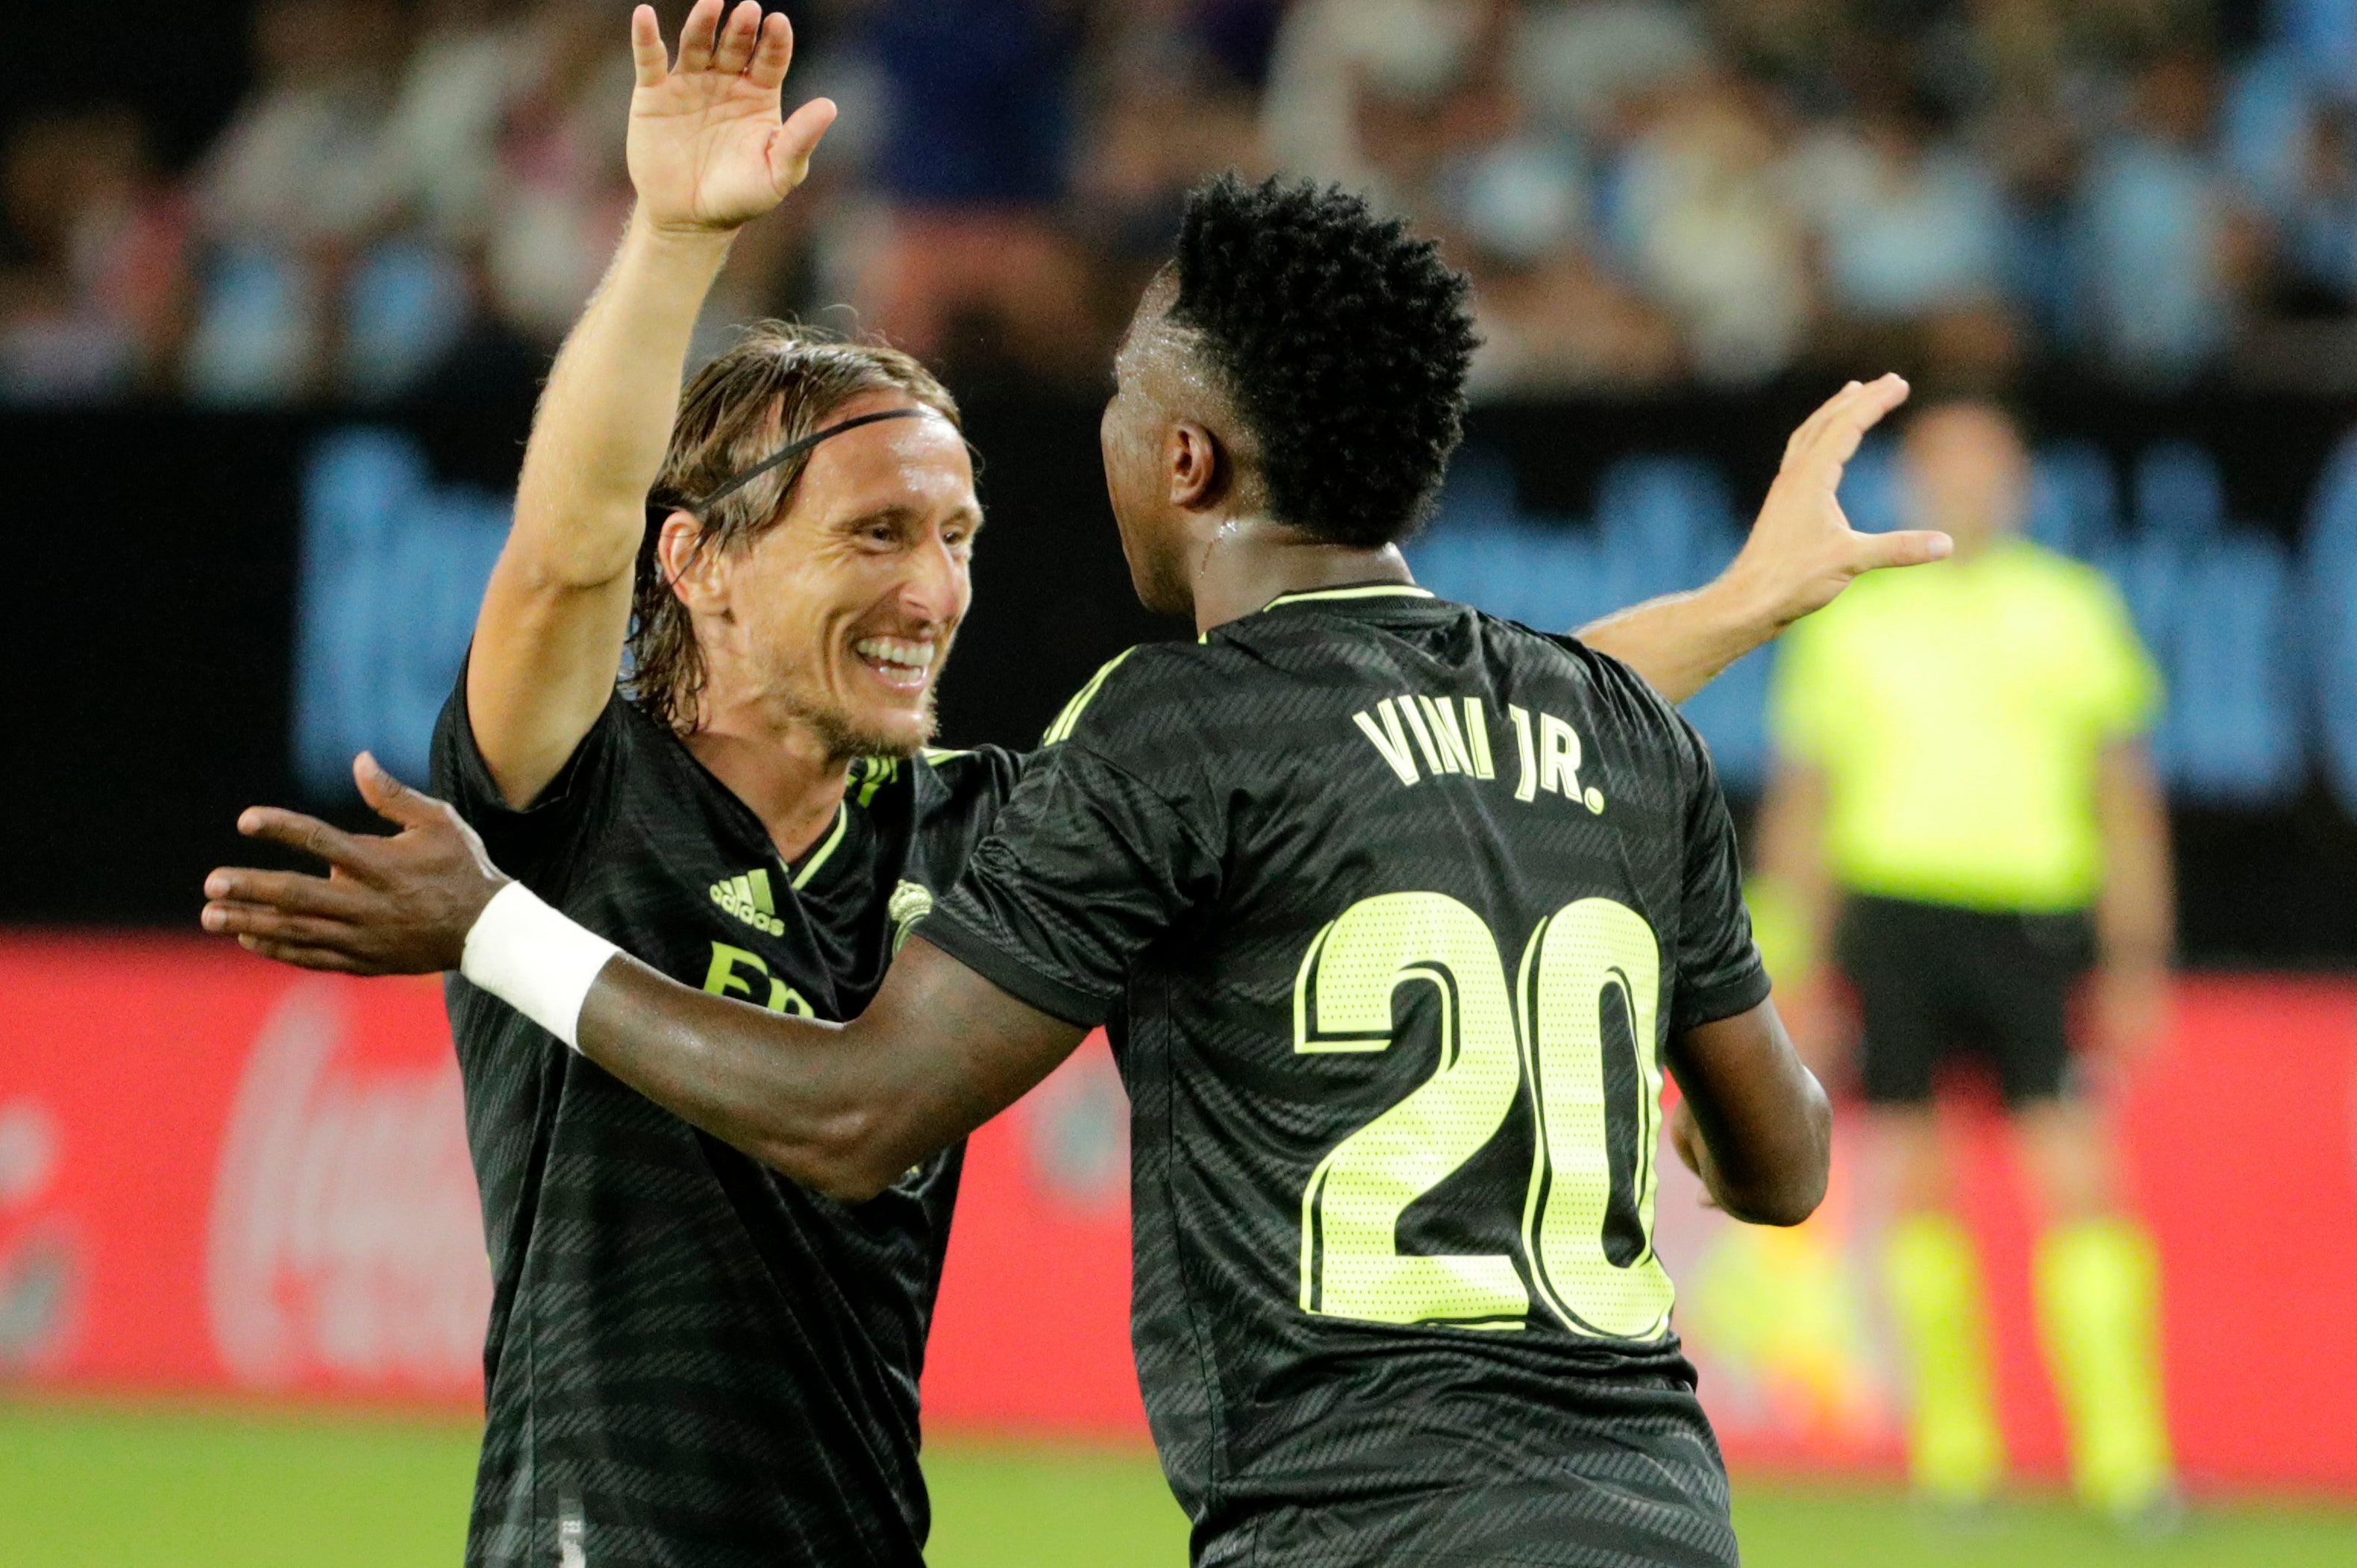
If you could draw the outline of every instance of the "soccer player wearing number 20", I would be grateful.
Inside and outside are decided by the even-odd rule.
[[[1060,718],[955,886],[909,940],[864,1014],[842,1026],[745,1007],[665,980],[510,884],[447,809],[384,786],[399,839],[312,838],[355,872],[328,921],[286,919],[305,888],[217,873],[207,921],[280,957],[363,971],[455,966],[628,1084],[802,1184],[863,1200],[1021,1095],[1103,1023],[1134,1105],[1137,1364],[1157,1439],[1204,1565],[1734,1563],[1725,1473],[1671,1326],[1672,1287],[1650,1245],[1663,1068],[1682,1085],[1671,1142],[1737,1218],[1791,1224],[1814,1208],[1826,1178],[1828,1112],[1776,1019],[1739,897],[1734,834],[1700,738],[1648,684],[1611,658],[1437,598],[1414,585],[1396,546],[1428,504],[1458,431],[1471,339],[1464,283],[1424,243],[1337,191],[1223,181],[1192,199],[1175,263],[1147,294],[1125,339],[1103,429],[1108,482],[1135,586],[1148,607],[1191,615],[1200,640],[1139,649],[1107,668]],[[1896,381],[1849,387],[1795,435],[1765,516],[1856,554],[1833,493],[1861,432],[1905,393]],[[1829,568],[1820,605],[1859,567]]]

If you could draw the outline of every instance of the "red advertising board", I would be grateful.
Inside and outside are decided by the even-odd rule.
[[[438,984],[425,981],[351,982],[296,974],[197,939],[17,936],[0,940],[0,1383],[116,1391],[200,1392],[466,1408],[479,1399],[479,1337],[490,1290]],[[2136,1189],[2164,1254],[2170,1412],[2181,1459],[2195,1483],[2357,1488],[2357,1434],[2341,1411],[2357,1376],[2357,982],[2199,978],[2182,985],[2177,1038],[2143,1076],[2124,1112]],[[1023,1103],[975,1136],[927,1372],[928,1421],[939,1426],[1136,1438],[1144,1426],[1126,1344],[1127,1246],[1125,1107],[1103,1042],[1093,1041]],[[1675,1163],[1667,1160],[1657,1227],[1708,1405],[1738,1460],[1886,1467],[1895,1459],[1895,1403],[1870,1262],[1877,1229],[1846,1127],[1835,1194],[1821,1217],[1794,1232],[1752,1231],[1700,1209]],[[1968,1204],[1989,1265],[2008,1443],[2019,1465],[2050,1474],[2059,1466],[2061,1436],[2029,1321],[2026,1266],[2030,1233],[1996,1118],[1965,1107],[1956,1133],[1982,1149]]]

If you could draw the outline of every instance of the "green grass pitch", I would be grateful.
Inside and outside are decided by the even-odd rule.
[[[474,1447],[472,1432],[452,1425],[210,1409],[0,1402],[0,1563],[10,1568],[425,1568],[458,1563]],[[1738,1477],[1736,1521],[1751,1568],[2316,1568],[2357,1563],[2357,1508],[2218,1501],[2199,1509],[2183,1534],[2159,1542],[2125,1540],[2050,1500],[2012,1504],[1964,1533],[1929,1527],[1889,1491]],[[937,1444],[927,1464],[936,1496],[935,1568],[1095,1568],[1183,1564],[1185,1526],[1146,1453],[954,1441]]]

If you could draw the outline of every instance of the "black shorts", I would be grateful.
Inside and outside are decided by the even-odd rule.
[[[1845,908],[1837,942],[1838,961],[1859,995],[1863,1031],[1862,1088],[1869,1103],[1914,1105],[1929,1102],[1936,1068],[1952,1055],[1975,1055],[1993,1069],[2008,1106],[2060,1096],[2070,1066],[2066,1018],[2072,988],[2089,964],[2092,927],[2086,915],[1992,913],[1881,897],[1855,896]]]

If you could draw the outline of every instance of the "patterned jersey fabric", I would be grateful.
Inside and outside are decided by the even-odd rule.
[[[929,1520],[918,1455],[918,1380],[963,1150],[945,1151],[873,1201],[849,1208],[791,1182],[646,1101],[498,1001],[453,977],[447,993],[496,1290],[486,1350],[487,1423],[469,1540],[469,1564],[658,1564],[716,1568],[802,1563],[919,1568]],[[549,789],[522,811],[506,807],[477,749],[466,714],[463,675],[436,735],[434,785],[479,830],[496,861],[564,912],[676,981],[771,1009],[838,1021],[856,1015],[874,993],[899,940],[952,880],[1018,774],[1018,759],[996,750],[860,762],[835,824],[795,865],[781,864],[761,822],[667,730],[618,695]]]
[[[1134,1110],[1135,1348],[1155,1434],[1205,1564],[1733,1564],[1725,1474],[1670,1325],[1671,1286],[1651,1248],[1662,1047],[1672,1033],[1755,1007],[1769,991],[1741,901],[1734,833],[1704,744],[1638,676],[1603,655],[1397,585],[1291,595],[1191,644],[1134,650],[1074,701],[922,936],[1030,1004],[1078,1025],[1109,1024]]]

